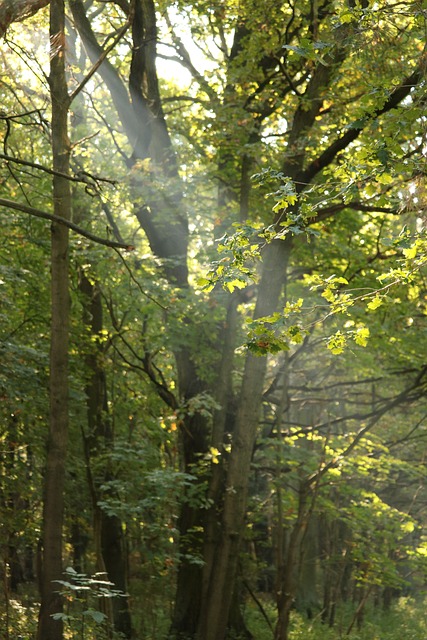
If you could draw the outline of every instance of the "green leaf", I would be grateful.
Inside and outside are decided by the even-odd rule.
[[[308,57],[309,53],[308,49],[304,48],[294,45],[283,45],[282,49],[286,49],[294,52],[304,57]]]
[[[73,617],[61,612],[62,613],[58,612],[58,613],[51,614],[52,619],[55,620],[61,620],[64,622],[72,621],[73,619]]]
[[[416,256],[418,252],[418,248],[417,243],[416,243],[411,246],[411,247],[403,249],[403,253],[405,257],[409,260],[414,259]]]
[[[334,355],[338,355],[344,352],[347,342],[346,338],[341,331],[337,331],[334,335],[330,336],[327,341],[327,347]]]
[[[242,289],[246,287],[247,283],[241,280],[237,279],[233,279],[233,280],[225,282],[224,285],[228,290],[231,294],[233,292],[235,288]]]
[[[106,617],[107,617],[106,614],[105,614],[100,611],[92,609],[88,609],[90,610],[84,611],[84,615],[91,617],[95,622],[99,624],[105,621]]]
[[[377,176],[377,180],[380,184],[387,185],[392,183],[393,182],[393,178],[390,174],[383,172],[385,173],[382,173]]]

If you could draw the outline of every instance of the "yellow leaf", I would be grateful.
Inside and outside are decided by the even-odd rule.
[[[325,290],[321,295],[329,302],[333,303],[335,300],[335,296],[333,292],[329,289],[325,289]]]
[[[369,328],[365,326],[362,326],[358,328],[353,336],[354,340],[357,344],[361,346],[366,347],[370,334]]]
[[[415,244],[410,247],[405,249],[403,249],[403,253],[408,260],[413,259],[416,257],[418,249],[417,246],[417,244]]]
[[[380,307],[383,303],[382,298],[381,300],[380,296],[376,295],[367,305],[367,310],[372,311],[373,311]]]
[[[393,178],[390,174],[386,173],[383,173],[377,176],[377,181],[381,184],[387,185],[393,182]]]

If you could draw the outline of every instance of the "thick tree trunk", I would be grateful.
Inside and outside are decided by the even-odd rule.
[[[239,545],[243,529],[251,458],[257,430],[267,360],[248,355],[235,421],[231,454],[227,458],[223,474],[220,464],[213,474],[209,492],[216,505],[210,511],[183,503],[180,520],[180,549],[183,559],[179,570],[174,630],[193,636],[197,625],[199,638],[220,640],[225,635],[236,574]],[[106,61],[98,70],[108,86],[129,140],[134,149],[133,159],[150,157],[151,162],[145,174],[136,170],[132,185],[136,201],[135,214],[149,241],[152,251],[163,261],[164,273],[171,285],[185,291],[188,286],[186,258],[188,245],[188,231],[185,214],[182,210],[182,189],[176,169],[175,158],[162,112],[155,67],[156,45],[155,11],[152,0],[136,0],[132,17],[133,49],[129,83],[131,102],[117,72]],[[289,154],[282,173],[296,180],[298,192],[315,174],[314,170],[302,181],[305,156],[303,141],[315,121],[322,104],[321,96],[345,55],[344,35],[338,30],[338,45],[327,65],[319,64],[313,69],[304,95],[305,99],[296,110],[288,141]],[[275,311],[281,293],[291,242],[287,240],[273,243],[266,248],[262,281],[259,288],[256,315],[267,315]],[[181,439],[184,469],[189,470],[193,460],[197,461],[210,445],[209,426],[201,416],[188,417],[183,420]],[[175,351],[179,383],[180,396],[184,402],[203,390],[195,365],[198,356],[184,345]],[[82,0],[73,0],[70,4],[78,28],[92,58],[98,57],[102,52],[86,16]],[[248,212],[248,183],[249,167],[247,161],[242,168],[240,207],[243,216]],[[184,559],[194,550],[199,554],[202,542],[204,536],[204,571]],[[243,24],[237,29],[231,59],[237,55],[248,32],[247,27]],[[212,442],[222,443],[223,425],[216,415]],[[222,165],[237,164],[224,152],[221,157]],[[223,392],[223,408],[226,412],[228,403]],[[232,361],[233,351],[227,347],[228,356]],[[198,540],[193,539],[195,530],[200,531]]]
[[[61,620],[56,620],[51,616],[62,613],[62,600],[54,581],[62,578],[62,569],[65,462],[68,436],[68,335],[69,313],[68,268],[68,228],[53,222],[51,236],[51,315],[50,384],[50,417],[47,459],[45,476],[43,518],[43,558],[41,583],[41,604],[37,640],[62,640],[63,625]],[[49,80],[52,106],[52,137],[53,169],[63,175],[69,174],[69,146],[67,122],[69,102],[65,74],[64,0],[52,0],[50,16],[51,68]],[[57,174],[53,180],[54,214],[67,220],[71,220],[71,197],[69,180]]]

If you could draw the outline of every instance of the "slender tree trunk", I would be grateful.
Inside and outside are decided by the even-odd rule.
[[[62,640],[63,625],[61,620],[56,620],[51,616],[62,613],[62,600],[54,581],[62,578],[62,569],[65,462],[68,436],[68,337],[69,315],[68,266],[68,231],[65,226],[53,222],[51,230],[51,337],[50,360],[50,413],[49,434],[44,491],[43,522],[43,555],[41,583],[41,605],[37,638],[41,640]],[[49,79],[52,109],[52,136],[53,170],[67,176],[69,172],[69,146],[67,120],[69,103],[65,73],[64,0],[51,0],[50,11],[51,69]],[[53,179],[54,214],[68,220],[71,218],[71,197],[69,180],[56,174]]]
[[[300,563],[302,541],[306,532],[312,509],[312,504],[308,505],[308,487],[305,483],[301,483],[299,495],[298,515],[290,533],[284,560],[283,566],[279,568],[277,591],[276,597],[277,601],[278,618],[275,630],[275,640],[288,640],[290,615],[295,599],[298,581],[297,570]]]
[[[208,575],[209,586],[206,598],[202,605],[198,633],[200,640],[222,640],[226,634],[230,609],[236,580],[239,550],[244,526],[251,459],[257,433],[267,358],[248,355],[246,362],[230,456],[228,462],[220,530],[213,566],[204,568]],[[284,282],[291,245],[291,240],[275,241],[268,246],[264,259],[263,270],[255,312],[255,318],[270,314],[276,309]]]
[[[92,283],[83,272],[80,276],[79,286],[82,296],[84,324],[88,327],[92,339],[85,360],[88,371],[88,378],[86,386],[86,396],[88,427],[88,433],[84,435],[85,454],[93,506],[94,516],[95,544],[97,548],[98,570],[106,572],[110,581],[114,583],[114,588],[127,593],[127,580],[126,561],[123,528],[120,518],[115,515],[109,515],[98,506],[100,495],[99,480],[93,477],[91,469],[93,459],[104,446],[111,447],[113,443],[113,433],[108,410],[106,377],[102,362],[103,348],[99,339],[104,326],[101,294],[97,285]],[[121,632],[126,639],[132,637],[132,629],[128,598],[125,596],[112,599],[110,611],[115,631]],[[100,482],[111,479],[107,470]]]

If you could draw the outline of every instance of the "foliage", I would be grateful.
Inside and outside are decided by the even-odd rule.
[[[103,579],[106,575],[98,574],[90,576],[76,572],[72,567],[68,567],[64,574],[64,580],[55,581],[60,585],[60,592],[66,601],[66,612],[53,615],[54,619],[62,619],[72,638],[91,638],[95,633],[97,638],[111,638],[107,614],[96,605],[100,602],[111,598],[124,597],[123,593],[117,589],[113,589],[114,585],[108,580]],[[115,633],[113,637],[120,637]]]
[[[68,3],[66,62],[70,105],[71,180],[75,223],[107,240],[125,240],[132,252],[115,251],[71,234],[70,426],[66,482],[65,565],[75,566],[59,584],[71,609],[60,616],[81,637],[108,632],[97,603],[106,595],[120,596],[96,577],[102,552],[98,527],[117,522],[129,581],[135,636],[159,638],[178,617],[174,607],[198,601],[207,579],[228,562],[211,561],[237,540],[229,556],[274,622],[281,609],[278,586],[287,581],[285,557],[294,566],[289,597],[299,605],[315,593],[315,606],[328,596],[340,608],[332,630],[293,611],[289,638],[330,638],[347,633],[359,605],[366,614],[365,628],[351,630],[352,637],[398,637],[370,606],[388,590],[422,589],[425,576],[424,458],[426,369],[422,341],[426,318],[425,151],[425,3],[418,1],[372,3],[322,0],[310,3],[254,3],[158,2],[156,6],[136,0],[129,14],[126,3]],[[6,566],[15,555],[22,566],[29,546],[34,555],[42,524],[41,491],[47,445],[49,350],[49,243],[46,222],[1,206],[4,241],[0,250],[1,453],[0,466],[2,558]],[[0,126],[3,134],[0,197],[37,210],[52,211],[50,128],[52,108],[48,103],[47,11],[10,27],[4,43]],[[401,638],[424,635],[418,614],[411,624],[408,614],[415,601],[399,601],[405,622],[392,610]],[[259,640],[272,633],[254,601],[242,597],[249,626]],[[356,602],[341,603],[353,591]],[[7,597],[14,603],[6,575]],[[234,563],[240,543],[241,561]]]

